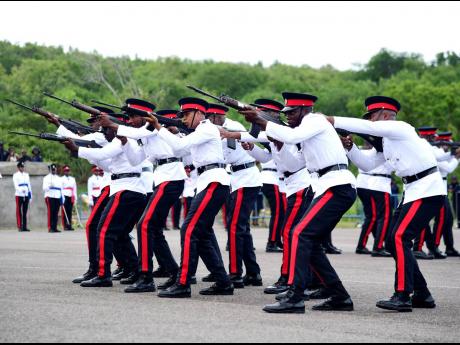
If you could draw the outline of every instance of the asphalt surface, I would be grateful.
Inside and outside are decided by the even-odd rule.
[[[400,314],[382,311],[375,307],[376,300],[391,296],[394,273],[394,260],[358,256],[353,254],[358,235],[358,230],[335,230],[334,242],[345,251],[344,255],[332,257],[332,261],[354,299],[356,311],[351,313],[327,313],[309,311],[314,302],[308,302],[306,315],[268,315],[261,310],[264,305],[273,302],[273,297],[263,294],[263,288],[248,288],[237,291],[233,297],[206,298],[198,295],[198,291],[207,285],[202,283],[193,288],[193,298],[189,300],[162,300],[154,294],[126,295],[118,283],[110,289],[84,289],[71,283],[72,279],[85,271],[87,258],[84,232],[50,234],[43,232],[22,233],[0,230],[0,342],[7,342],[327,342],[458,342],[460,334],[460,259],[450,259],[443,261],[422,262],[421,267],[426,276],[438,304],[437,310],[418,310],[410,314]],[[262,268],[265,284],[272,283],[278,278],[281,254],[265,254],[266,229],[254,229],[254,234],[259,262]],[[166,234],[177,258],[180,252],[179,233],[174,231]],[[225,246],[225,233],[220,228],[217,232],[221,246]],[[198,277],[206,275],[204,267],[200,265]],[[460,231],[455,231],[456,240],[460,244]]]

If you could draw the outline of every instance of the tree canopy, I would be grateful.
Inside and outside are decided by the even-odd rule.
[[[38,105],[65,118],[84,121],[88,116],[75,109],[43,96],[42,91],[48,91],[66,99],[76,99],[87,104],[93,99],[120,105],[126,98],[133,97],[145,99],[157,104],[159,109],[177,108],[177,99],[187,96],[196,96],[185,86],[191,84],[217,94],[223,93],[246,102],[251,102],[260,97],[281,100],[281,92],[287,91],[312,93],[320,97],[315,110],[332,115],[360,116],[364,111],[364,98],[378,94],[397,98],[404,106],[399,117],[415,126],[433,125],[443,130],[451,130],[458,139],[460,134],[460,58],[455,52],[440,52],[434,61],[427,63],[418,54],[396,53],[383,49],[358,70],[339,71],[330,66],[314,69],[308,66],[295,67],[276,63],[269,67],[264,67],[260,64],[254,65],[204,61],[198,62],[176,58],[161,58],[154,60],[131,59],[127,57],[105,58],[97,53],[85,53],[72,49],[66,53],[62,47],[48,47],[32,44],[20,46],[4,41],[0,41],[0,134],[0,140],[18,149],[39,146],[45,159],[60,164],[69,163],[80,178],[86,177],[89,171],[87,163],[80,160],[72,160],[61,145],[8,134],[9,129],[35,132],[56,130],[39,117],[2,101],[6,98],[11,98],[29,105]],[[230,117],[243,120],[236,112],[231,112]]]

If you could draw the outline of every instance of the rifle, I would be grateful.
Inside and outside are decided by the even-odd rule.
[[[186,86],[192,90],[200,94],[213,99],[225,105],[238,111],[255,110],[264,109],[264,111],[274,111],[274,110],[261,105],[256,106],[243,103],[237,100],[225,95],[221,95],[220,97],[215,96],[207,92],[190,85]],[[262,112],[260,116],[267,121],[273,122],[280,125],[286,125],[281,120],[275,119],[264,112]],[[253,123],[249,132],[254,138],[258,138],[261,128],[257,125]]]
[[[361,138],[367,142],[376,149],[378,153],[383,153],[383,138],[381,137],[377,137],[365,134],[359,133],[355,133],[351,132],[341,129],[336,129],[337,132],[339,136],[346,137],[350,135],[355,135]]]
[[[41,133],[37,135],[37,134],[26,133],[11,131],[8,133],[18,135],[38,138],[42,140],[53,141],[57,142],[62,143],[66,141],[72,140],[76,145],[80,147],[93,148],[103,148],[94,141],[90,141],[65,137],[53,134],[47,133]]]
[[[123,110],[122,107],[117,106],[110,104],[94,100],[91,100],[91,102],[92,102],[99,105],[105,106],[111,108],[117,109],[119,110]]]
[[[10,98],[5,100],[9,102],[22,108],[35,113],[46,118],[56,117],[61,125],[62,125],[68,129],[72,132],[76,134],[80,134],[85,135],[90,134],[96,132],[90,127],[82,124],[76,121],[70,119],[66,120],[61,118],[57,115],[35,106],[30,107],[12,100]]]

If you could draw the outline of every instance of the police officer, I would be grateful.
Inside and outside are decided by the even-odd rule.
[[[213,230],[215,218],[225,201],[229,197],[230,179],[225,170],[225,162],[219,130],[208,120],[206,120],[206,115],[209,105],[206,101],[196,98],[185,98],[178,101],[181,108],[179,116],[187,126],[196,131],[185,137],[179,137],[171,133],[160,125],[157,119],[153,117],[149,121],[160,137],[164,140],[176,151],[186,150],[192,154],[193,164],[197,169],[199,175],[197,183],[197,195],[193,200],[189,211],[181,230],[182,249],[181,260],[181,265],[175,285],[159,293],[159,297],[166,298],[191,298],[190,280],[195,273],[199,255],[215,278],[216,283],[208,289],[200,291],[200,295],[233,295],[234,288],[225,269],[222,261],[217,253],[219,249]]]
[[[29,204],[32,200],[32,189],[29,174],[25,172],[25,165],[22,161],[17,164],[18,171],[13,175],[13,181],[15,189],[16,205],[16,211],[17,225],[19,232],[28,232],[30,231],[27,226],[27,216]]]
[[[63,176],[61,177],[63,186],[64,204],[62,208],[62,220],[63,230],[68,231],[73,231],[72,224],[72,220],[73,208],[77,199],[77,186],[76,181],[74,177],[70,176],[70,167],[66,165],[63,168]]]
[[[363,157],[369,164],[369,168],[375,168],[388,162],[405,184],[405,194],[404,199],[395,214],[395,222],[391,237],[391,251],[396,263],[395,294],[388,300],[377,302],[377,308],[402,312],[408,312],[415,308],[432,308],[436,306],[415,258],[412,252],[412,241],[439,211],[443,205],[446,193],[442,178],[438,170],[436,158],[429,144],[418,136],[414,128],[406,122],[396,121],[401,105],[394,99],[381,96],[367,98],[365,103],[368,111],[365,115],[365,120],[335,117],[328,119],[338,128],[353,132],[382,137],[384,141],[383,154]],[[353,160],[359,160],[359,150],[354,146],[350,152],[351,156],[356,155]]]
[[[51,233],[58,233],[60,232],[57,227],[58,223],[59,212],[64,203],[63,188],[62,179],[58,175],[57,164],[52,164],[48,167],[50,172],[43,180],[43,189],[48,212],[48,231]]]

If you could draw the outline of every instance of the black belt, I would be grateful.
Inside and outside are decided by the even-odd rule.
[[[424,178],[428,176],[437,172],[438,172],[438,168],[437,167],[433,167],[433,168],[428,169],[418,174],[412,176],[404,177],[402,179],[404,184],[409,184],[415,182]]]
[[[391,179],[392,177],[391,175],[379,174],[375,174],[361,173],[361,174],[369,176],[380,177],[388,178]]]
[[[285,178],[288,178],[305,169],[306,168],[303,168],[295,172],[284,172],[283,174]]]
[[[138,178],[142,175],[139,173],[126,173],[124,174],[112,174],[111,179],[112,181],[117,180],[128,178]]]
[[[232,173],[233,172],[236,172],[247,169],[252,168],[256,166],[256,163],[254,162],[250,162],[252,163],[247,163],[239,165],[232,165],[230,169]]]
[[[264,171],[276,172],[279,170],[275,169],[274,169],[265,168],[261,170]]]
[[[144,167],[143,169],[142,167],[142,171],[143,173],[148,172],[153,172],[153,168],[148,167]]]
[[[211,164],[203,166],[197,169],[198,170],[198,174],[200,175],[207,171],[215,169],[219,169],[220,168],[225,169],[226,165],[225,164],[217,163],[213,163],[215,164]]]
[[[181,162],[182,162],[182,159],[178,158],[166,158],[168,159],[163,159],[157,160],[157,165],[159,166],[172,163]]]
[[[446,177],[444,178],[442,179],[446,181],[449,179]]]
[[[320,177],[321,177],[331,172],[335,171],[348,170],[348,165],[346,164],[338,164],[336,165],[330,166],[326,168],[322,169],[317,172],[319,176]]]
[[[189,171],[191,172],[197,169],[195,167],[192,163],[192,165],[188,165],[184,167],[186,171],[187,170],[191,170]]]

